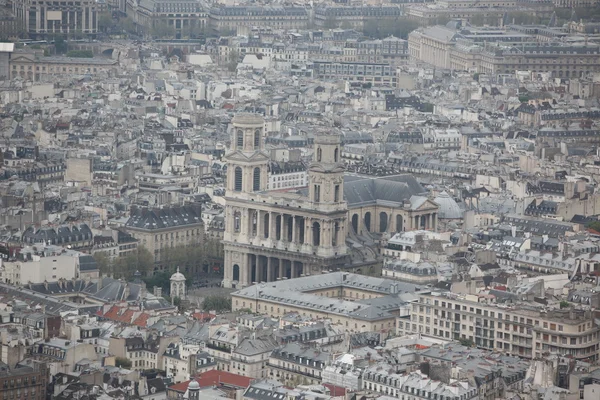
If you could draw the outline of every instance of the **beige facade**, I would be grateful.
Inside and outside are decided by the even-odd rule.
[[[259,6],[255,7],[237,6],[214,7],[209,14],[209,26],[213,31],[218,32],[230,31],[235,32],[244,28],[249,30],[255,27],[268,27],[285,30],[292,29],[306,29],[309,19],[307,10],[303,7],[284,7],[272,5],[274,6]]]
[[[317,134],[315,138],[314,157],[308,172],[308,193],[266,191],[268,155],[264,150],[262,139],[264,123],[260,117],[240,114],[233,121],[232,149],[225,156],[228,167],[224,242],[225,256],[225,269],[224,286],[238,288],[247,286],[255,282],[267,282],[315,274],[340,268],[361,272],[375,272],[377,257],[360,263],[351,264],[346,245],[346,237],[374,233],[390,233],[416,229],[436,229],[438,205],[421,196],[422,188],[410,175],[350,181],[346,186],[344,176],[344,167],[341,161],[341,143],[339,134]],[[353,199],[347,202],[348,195]]]
[[[35,54],[22,52],[23,53],[14,53],[9,63],[9,66],[11,78],[21,78],[30,81],[36,81],[49,79],[58,75],[67,75],[71,76],[75,75],[94,74],[102,72],[107,72],[116,71],[119,63],[115,60],[111,60],[96,58],[45,57],[42,57]]]
[[[542,311],[524,306],[500,306],[483,302],[483,298],[474,295],[460,296],[453,294],[434,293],[428,294],[420,294],[418,302],[412,305],[410,321],[398,321],[398,333],[418,333],[451,340],[470,339],[479,347],[500,351],[522,357],[539,359],[546,353],[555,353],[581,360],[598,360],[600,347],[599,340],[599,328],[593,319],[590,311],[570,310],[556,310]]]
[[[530,42],[513,45],[505,45],[501,43],[477,43],[467,40],[457,38],[456,30],[441,26],[434,26],[413,31],[409,35],[409,52],[411,59],[424,62],[440,68],[482,73],[495,75],[502,74],[512,74],[516,71],[531,71],[535,73],[548,73],[555,77],[580,77],[587,74],[600,71],[600,49],[598,45],[576,46],[557,44]]]
[[[340,135],[323,136],[315,138],[315,158],[308,172],[309,197],[287,192],[266,192],[269,156],[264,149],[264,123],[262,118],[252,115],[237,115],[233,122],[232,150],[225,156],[227,162],[226,225],[224,236],[225,264],[225,275],[223,283],[225,287],[245,287],[254,282],[267,282],[309,274],[319,273],[324,269],[342,267],[346,260],[346,231],[347,205],[343,198],[343,166],[340,159]]]
[[[57,34],[76,34],[94,35],[98,33],[98,22],[99,6],[97,2],[93,0],[78,0],[62,1],[40,0],[17,0],[12,2],[13,10],[14,14],[31,37],[43,36]]]
[[[232,293],[232,310],[248,310],[276,318],[282,317],[289,313],[294,312],[311,319],[327,319],[343,328],[348,332],[386,332],[395,330],[396,317],[406,315],[408,309],[404,301],[397,301],[396,296],[403,292],[416,292],[419,288],[414,285],[378,278],[344,272],[331,272],[326,274],[302,277],[292,280],[285,280],[267,285],[259,285],[257,289],[250,287]],[[368,304],[368,299],[387,297],[389,304],[384,310]]]
[[[175,38],[197,35],[203,32],[207,25],[208,18],[208,14],[203,8],[201,3],[193,0],[166,1],[162,0],[157,0],[141,2],[133,0],[127,0],[126,14],[140,27],[138,28],[142,33],[153,34],[158,26],[162,25],[170,30]]]
[[[138,245],[144,247],[154,255],[155,263],[159,264],[158,269],[163,269],[160,263],[165,250],[169,248],[198,246],[203,244],[205,228],[201,216],[200,205],[166,208],[154,210],[145,208],[141,209],[133,208],[131,212],[131,216],[124,229],[138,240]],[[175,223],[164,223],[163,220],[167,220],[176,218]]]

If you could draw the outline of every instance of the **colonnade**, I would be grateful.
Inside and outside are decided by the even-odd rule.
[[[301,245],[307,245],[329,247],[338,245],[345,240],[343,232],[344,217],[337,220],[319,218],[315,217],[294,215],[289,213],[285,213],[247,209],[238,209],[233,212],[231,232],[235,234],[241,234],[250,238],[267,239]]]
[[[250,254],[244,254],[245,260],[239,264],[234,264],[231,270],[231,277],[224,277],[243,286],[247,286],[254,283],[269,282],[276,281],[282,279],[290,279],[302,276],[305,272],[303,263],[298,261],[275,257]]]

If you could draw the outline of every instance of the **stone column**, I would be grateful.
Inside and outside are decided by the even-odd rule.
[[[262,257],[260,256],[255,256],[256,258],[255,277],[255,283],[259,283],[263,281],[263,268]]]
[[[270,237],[272,240],[276,240],[276,214],[272,212],[271,211],[269,219],[270,229]]]
[[[284,263],[283,259],[280,258],[279,261],[279,279],[283,279],[284,273]]]
[[[267,282],[269,282],[273,281],[273,261],[272,257],[267,257]]]
[[[297,241],[297,237],[296,228],[297,230],[296,222],[296,218],[295,216],[291,216],[292,230],[292,243],[296,243]]]
[[[312,237],[312,222],[310,218],[306,217],[305,218],[305,243],[311,245],[313,244]]]
[[[261,239],[263,238],[263,234],[261,216],[262,216],[260,211],[258,210],[256,210],[257,223],[256,224],[256,236]]]
[[[250,279],[251,272],[250,274],[251,262],[251,255],[247,253],[245,262],[240,264],[240,284],[246,287],[249,283]]]

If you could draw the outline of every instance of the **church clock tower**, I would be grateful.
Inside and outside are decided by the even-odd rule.
[[[308,173],[309,191],[309,199],[313,204],[313,209],[319,212],[322,216],[321,220],[313,223],[312,232],[313,245],[319,246],[317,252],[324,256],[332,256],[346,253],[345,239],[346,235],[347,204],[344,200],[343,195],[344,175],[345,167],[341,160],[341,138],[339,134],[316,134],[314,142],[314,150],[313,161],[310,165]]]

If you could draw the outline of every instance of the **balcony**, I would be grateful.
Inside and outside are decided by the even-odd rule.
[[[298,370],[292,368],[288,368],[276,365],[269,362],[266,364],[268,368],[272,368],[275,370],[280,370],[309,377],[314,378],[321,379],[321,375],[316,374],[309,372]]]
[[[231,349],[225,346],[221,345],[217,345],[210,343],[206,343],[206,347],[214,350],[224,352],[229,354],[231,353]]]

